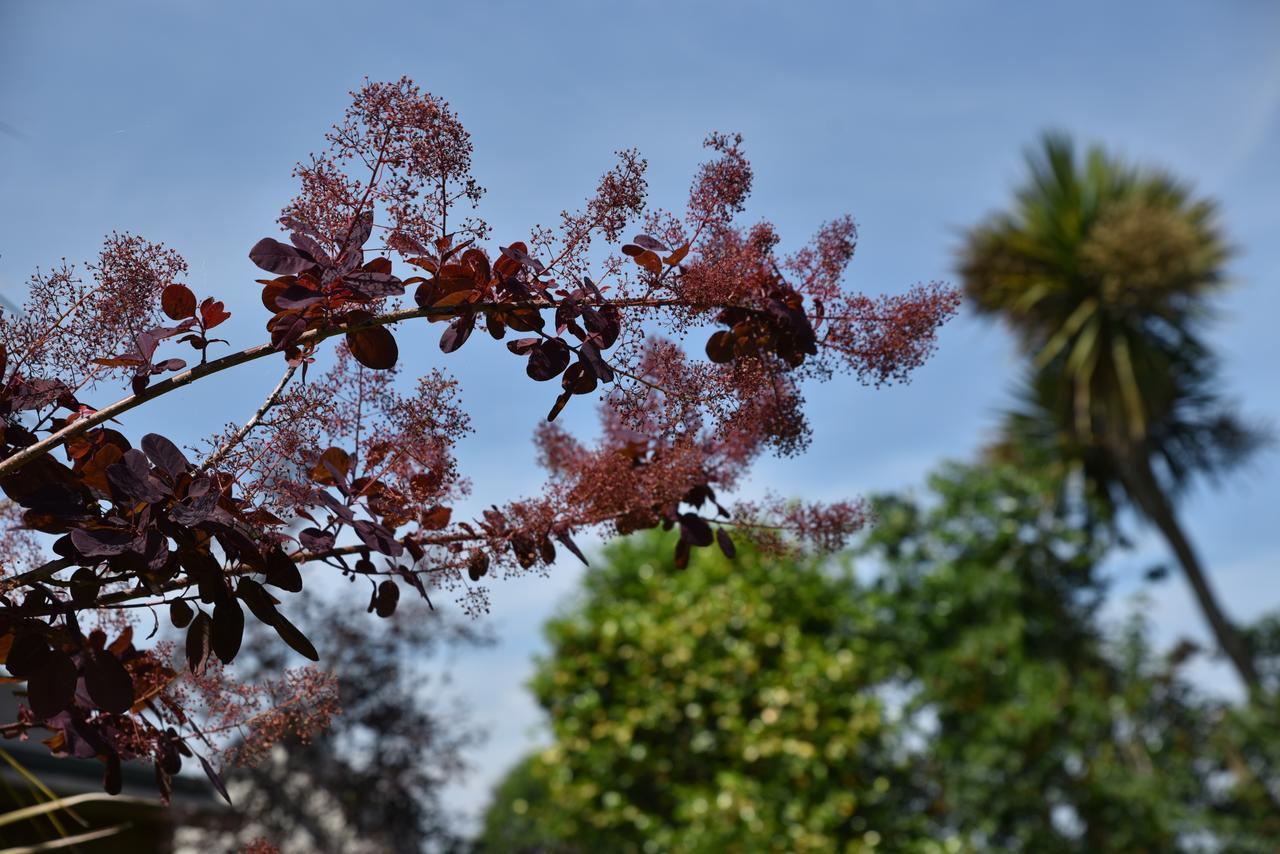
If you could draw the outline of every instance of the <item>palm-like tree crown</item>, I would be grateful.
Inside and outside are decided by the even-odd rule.
[[[980,312],[997,314],[1007,320],[1034,361],[1025,389],[1025,408],[1009,419],[1010,437],[1081,464],[1104,498],[1120,498],[1126,466],[1140,459],[1171,491],[1196,472],[1216,473],[1243,457],[1259,436],[1236,420],[1214,389],[1216,361],[1201,337],[1207,298],[1224,285],[1223,268],[1231,253],[1219,230],[1214,205],[1163,172],[1135,169],[1093,147],[1081,159],[1066,136],[1049,135],[1029,157],[1030,179],[1018,192],[1012,210],[993,216],[968,234],[959,263],[967,297]]]

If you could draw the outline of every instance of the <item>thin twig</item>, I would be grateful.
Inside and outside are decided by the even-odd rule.
[[[209,457],[198,467],[197,471],[202,472],[215,466],[234,448],[242,442],[252,430],[256,428],[268,411],[276,405],[285,388],[297,370],[297,365],[290,365],[284,373],[276,386],[249,420],[243,425]]]

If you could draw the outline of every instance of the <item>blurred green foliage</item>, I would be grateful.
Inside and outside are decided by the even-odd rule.
[[[1159,656],[1149,647],[1140,615],[1114,636],[1100,628],[1098,562],[1116,544],[1057,502],[1058,485],[1008,467],[950,467],[932,479],[927,500],[891,496],[876,501],[879,520],[860,550],[856,577],[848,560],[822,562],[743,549],[735,561],[703,548],[683,573],[672,567],[670,543],[660,535],[623,541],[586,575],[580,596],[546,628],[551,647],[530,686],[549,717],[554,743],[519,764],[497,790],[478,846],[485,851],[1275,851],[1280,832],[1275,803],[1278,732],[1274,715],[1243,711],[1196,694],[1180,671],[1196,653],[1189,645]]]
[[[879,523],[869,536],[865,551],[884,566],[873,587],[892,626],[908,695],[906,724],[917,733],[920,779],[934,795],[940,832],[958,832],[974,850],[1059,851],[1274,851],[1280,836],[1280,816],[1273,810],[1279,738],[1248,713],[1197,694],[1182,671],[1199,651],[1187,643],[1162,656],[1151,648],[1140,609],[1121,630],[1105,631],[1098,615],[1105,594],[1097,567],[1116,545],[1108,528],[1086,524],[1091,516],[1077,505],[1058,503],[1058,484],[1007,466],[951,466],[931,479],[928,506],[900,497],[878,501]]]

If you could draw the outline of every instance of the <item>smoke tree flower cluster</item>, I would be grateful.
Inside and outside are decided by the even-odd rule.
[[[328,137],[329,147],[295,170],[302,189],[279,216],[284,238],[264,237],[248,255],[262,271],[263,341],[241,349],[214,336],[229,314],[215,295],[197,294],[181,281],[187,266],[175,252],[132,235],[113,235],[84,275],[67,263],[33,277],[26,309],[0,324],[0,488],[4,493],[0,589],[0,656],[26,691],[20,719],[1,727],[12,738],[43,730],[53,753],[102,759],[107,791],[119,790],[121,761],[151,759],[162,794],[186,758],[194,757],[216,781],[217,732],[252,732],[244,755],[262,755],[283,732],[315,729],[336,711],[331,686],[318,669],[286,671],[271,686],[243,686],[226,670],[239,653],[247,619],[262,623],[302,656],[316,660],[316,649],[286,615],[306,576],[328,571],[365,587],[370,613],[388,617],[402,596],[455,595],[471,612],[487,609],[486,583],[548,566],[564,550],[584,560],[576,539],[586,530],[616,535],[659,526],[678,529],[677,568],[698,547],[734,552],[734,536],[833,550],[866,521],[860,503],[735,502],[729,497],[755,458],[803,452],[810,435],[803,408],[806,383],[846,372],[871,385],[901,381],[933,351],[937,329],[957,309],[956,293],[935,282],[889,298],[849,293],[841,284],[857,240],[851,218],[828,223],[807,246],[785,255],[772,224],[739,222],[753,179],[739,136],[714,133],[681,213],[648,206],[644,159],[625,150],[579,211],[562,211],[557,224],[495,242],[475,208],[484,193],[471,174],[471,138],[445,102],[402,80],[365,85]],[[547,386],[545,422],[535,436],[547,486],[467,519],[454,511],[470,487],[453,454],[472,424],[448,365],[480,347],[506,347],[512,371]],[[185,451],[158,433],[129,437],[113,427],[115,417],[210,376],[261,360],[279,363],[281,379],[255,412]],[[396,333],[438,329],[440,366],[403,379]],[[593,404],[603,416],[600,438],[585,444],[555,423],[563,409]],[[177,649],[139,639],[162,619],[182,635]],[[109,381],[128,381],[128,394],[111,404],[95,401]]]

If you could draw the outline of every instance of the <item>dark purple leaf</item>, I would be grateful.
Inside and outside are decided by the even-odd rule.
[[[621,334],[621,317],[619,309],[613,305],[605,305],[599,309],[599,315],[604,323],[602,329],[596,334],[600,348],[606,349],[612,346]]]
[[[517,278],[513,276],[509,276],[502,281],[500,289],[512,298],[516,300],[524,301],[532,299],[533,295],[531,291]]]
[[[145,362],[149,362],[153,356],[162,337],[157,335],[155,330],[150,330],[140,334],[135,337],[135,341],[136,351],[139,357]]]
[[[25,678],[30,675],[36,662],[49,651],[49,645],[43,637],[33,634],[20,635],[13,641],[6,660],[6,666],[12,675],[19,678]]]
[[[272,347],[278,350],[283,350],[293,345],[307,331],[307,320],[300,315],[286,312],[275,316],[269,324]]]
[[[404,293],[404,285],[398,277],[388,273],[371,272],[366,270],[362,270],[353,273],[344,279],[344,284],[368,299],[381,299],[392,296],[398,296]]]
[[[349,349],[356,360],[366,367],[377,370],[387,370],[394,367],[398,358],[398,349],[394,336],[382,325],[347,332],[346,339]]]
[[[244,627],[244,616],[241,607],[234,598],[224,598],[215,605],[212,618],[211,645],[214,652],[223,664],[229,664],[236,657],[241,645]]]
[[[43,408],[56,400],[69,390],[65,383],[58,380],[47,379],[19,380],[15,378],[11,382],[7,404],[12,411],[23,411]]]
[[[213,478],[208,473],[202,473],[195,476],[188,487],[187,492],[188,497],[198,497],[206,494],[211,491],[215,491]]]
[[[315,266],[315,260],[308,254],[298,249],[268,237],[261,240],[250,250],[249,257],[258,267],[278,275],[295,275]]]
[[[332,548],[335,540],[334,534],[312,527],[301,530],[298,536],[300,542],[304,548],[311,552],[323,552]]]
[[[264,624],[273,625],[279,616],[271,597],[264,587],[253,580],[248,578],[241,578],[237,590],[237,594],[245,603],[257,619]]]
[[[102,529],[85,530],[81,529],[73,529],[70,533],[71,543],[80,554],[86,557],[101,557],[117,555],[134,550],[136,538],[133,532]]]
[[[6,496],[25,508],[52,514],[70,519],[78,519],[87,517],[86,496],[82,485],[68,467],[45,455],[29,463],[19,471],[0,478],[0,487]],[[5,425],[5,438],[9,439],[22,428],[10,422]]]
[[[736,548],[732,540],[723,527],[716,528],[716,539],[719,546],[724,555],[732,560],[736,555]]]
[[[568,391],[563,391],[556,399],[548,413],[546,421],[553,422],[567,404],[572,397],[572,393]]]
[[[197,525],[207,520],[216,514],[220,492],[212,490],[193,497],[189,496],[181,502],[171,507],[168,514],[170,519],[178,524],[189,527]]]
[[[104,779],[103,786],[106,793],[112,795],[118,795],[122,789],[122,773],[121,760],[118,753],[110,752],[107,757],[104,772]]]
[[[144,538],[143,558],[146,562],[149,569],[155,572],[161,571],[168,563],[170,553],[166,536],[156,529],[152,528],[147,531]]]
[[[181,599],[175,599],[170,604],[170,620],[174,627],[180,629],[184,628],[190,624],[195,612],[185,600]]]
[[[71,576],[71,597],[74,604],[81,609],[92,607],[99,594],[101,585],[93,569],[86,567],[82,567]]]
[[[375,609],[378,617],[387,618],[393,615],[399,599],[399,589],[395,582],[388,579],[380,583],[377,590]]]
[[[178,747],[169,739],[167,738],[160,743],[160,752],[159,763],[165,772],[171,775],[176,774],[181,770],[182,762]],[[173,729],[168,731],[172,733]]]
[[[346,250],[338,257],[336,266],[326,271],[322,281],[326,285],[338,280],[360,267],[363,263],[364,253],[360,247],[354,247]]]
[[[86,656],[84,664],[85,687],[90,698],[104,711],[114,714],[123,714],[131,708],[135,699],[135,689],[132,677],[117,657],[108,650],[93,651]]]
[[[514,247],[500,247],[500,250],[503,255],[530,269],[536,274],[540,274],[545,268],[542,262],[531,256],[526,252]]]
[[[266,556],[266,583],[290,592],[301,592],[303,585],[302,577],[295,562],[277,545],[267,551]]]
[[[469,337],[475,326],[475,314],[465,314],[454,318],[443,333],[439,344],[443,352],[452,353],[459,349]]]
[[[719,330],[710,336],[705,349],[708,357],[712,362],[721,364],[730,362],[734,357],[734,336],[730,330]]]
[[[60,650],[50,650],[35,658],[28,679],[28,700],[32,711],[39,719],[48,719],[69,708],[73,702],[78,678],[77,668],[70,656]]]
[[[162,310],[167,316],[176,321],[192,317],[195,312],[197,304],[196,298],[192,291],[182,284],[175,283],[167,286],[162,290],[161,301]]]
[[[369,210],[358,214],[352,226],[345,248],[348,252],[364,246],[371,234],[373,225],[373,211]]]
[[[402,565],[396,565],[395,570],[396,574],[411,584],[428,604],[428,606],[433,608],[425,587],[418,573],[412,572]]]
[[[538,540],[539,555],[543,563],[549,565],[553,564],[556,558],[556,550],[554,545],[549,537],[544,536]]]
[[[291,285],[275,296],[274,301],[278,308],[289,310],[302,310],[322,300],[324,295],[313,289],[300,285]]]
[[[704,547],[711,545],[713,538],[712,530],[709,524],[702,518],[692,513],[683,513],[679,518],[679,522],[681,534],[681,539],[693,545]]]
[[[681,500],[696,507],[701,508],[714,494],[710,487],[705,484],[700,484],[690,489]]]
[[[118,499],[151,503],[157,502],[170,493],[169,488],[150,473],[150,466],[144,453],[136,449],[126,451],[120,461],[107,467],[106,476],[114,496]]]
[[[579,395],[592,393],[597,387],[597,378],[593,370],[589,368],[585,360],[581,359],[568,367],[562,376],[562,386],[566,392]]]
[[[571,359],[571,351],[569,347],[563,340],[557,338],[545,341],[541,344],[531,349],[526,367],[526,372],[529,377],[537,381],[547,381],[559,375],[568,365]]]
[[[536,543],[532,537],[522,533],[517,533],[510,538],[510,546],[521,568],[528,569],[536,562],[538,552]]]
[[[200,611],[188,627],[185,648],[188,665],[191,672],[198,674],[203,672],[211,652],[212,636],[212,621],[207,613]]]
[[[332,512],[345,521],[351,523],[356,519],[352,509],[327,492],[320,492],[318,496],[321,502],[327,506]],[[335,478],[339,487],[346,491],[344,475],[343,479]],[[325,471],[329,472],[328,466]],[[338,474],[342,474],[340,469]]]
[[[570,536],[567,530],[562,529],[555,531],[555,537],[567,548],[585,565],[590,565],[582,552]]]
[[[591,367],[599,381],[608,383],[614,381],[614,373],[612,369],[603,358],[598,347],[590,341],[582,343],[580,350],[583,357]]]
[[[470,553],[468,564],[468,573],[470,578],[473,582],[477,581],[482,577],[487,574],[491,561],[489,555],[483,551],[476,549]]]
[[[277,613],[273,626],[283,641],[298,653],[313,661],[319,662],[319,655],[315,648],[300,630],[295,626],[282,614]]]
[[[354,531],[368,547],[383,554],[393,557],[397,557],[403,553],[403,546],[385,526],[365,520],[357,520],[352,523]]]
[[[676,568],[682,570],[687,568],[689,562],[691,550],[690,545],[687,541],[682,538],[677,541],[675,549],[674,564]]]
[[[533,337],[528,337],[508,341],[506,346],[512,353],[522,356],[528,355],[531,350],[539,343],[541,339]]]
[[[310,236],[299,231],[295,231],[290,236],[290,240],[296,247],[312,257],[323,267],[332,266],[332,261],[322,246]]]
[[[575,322],[580,313],[580,309],[577,303],[571,298],[566,298],[556,308],[554,315],[555,323],[559,334],[567,328],[572,329],[579,339],[585,337]]]
[[[163,436],[153,433],[144,436],[141,441],[141,448],[154,465],[175,478],[186,471],[190,464],[181,451],[175,444]]]
[[[230,806],[232,802],[222,778],[207,760],[202,755],[195,754],[200,763],[205,773],[218,792]]]
[[[645,249],[657,252],[670,252],[669,248],[656,239],[648,235],[638,235],[633,240],[634,244],[639,246]]]

